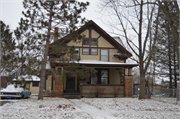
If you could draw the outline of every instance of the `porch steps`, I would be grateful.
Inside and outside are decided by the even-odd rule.
[[[80,99],[81,98],[80,91],[76,90],[65,90],[63,94],[63,97],[69,99]]]

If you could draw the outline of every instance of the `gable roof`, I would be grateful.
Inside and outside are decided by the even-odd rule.
[[[112,37],[100,27],[93,21],[91,20],[89,21],[84,25],[74,32],[78,32],[76,33],[80,34],[88,28],[90,27],[98,33],[112,45],[117,49],[120,51],[122,51],[120,52],[128,57],[130,57],[133,55],[127,50],[126,49],[123,44],[121,40],[119,41],[118,42],[117,37],[114,38]],[[70,38],[72,38],[70,34],[66,36],[60,39],[59,39],[56,41],[54,42],[60,41],[64,41],[66,43],[70,42],[72,39]]]

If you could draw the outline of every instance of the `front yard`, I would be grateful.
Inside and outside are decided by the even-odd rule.
[[[18,100],[17,102],[13,103],[8,103],[2,106],[0,106],[0,119],[10,119],[8,118],[17,119],[46,119],[97,119],[101,118],[103,119],[107,118],[108,119],[117,119],[115,118],[122,119],[174,119],[178,119],[180,116],[180,105],[171,104],[163,102],[160,102],[152,100],[139,100],[136,98],[91,98],[73,99],[55,98],[45,97],[44,100],[37,100],[37,97],[33,96],[31,98],[27,99]]]

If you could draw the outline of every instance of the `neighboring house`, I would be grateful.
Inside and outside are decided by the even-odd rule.
[[[74,42],[73,39],[69,39],[68,38],[68,35],[61,39],[58,39],[56,36],[54,43],[59,41],[68,40],[67,46],[74,46],[76,53],[74,56],[74,60],[80,58],[80,60],[74,62],[84,65],[87,67],[93,67],[97,72],[93,74],[88,78],[83,78],[73,77],[69,74],[62,74],[66,76],[66,80],[64,81],[58,76],[54,76],[49,75],[46,80],[46,90],[51,90],[55,91],[55,96],[62,97],[69,93],[69,95],[77,94],[77,92],[80,92],[81,96],[86,97],[99,96],[110,97],[114,96],[117,90],[119,92],[116,96],[121,97],[128,96],[132,96],[133,90],[133,83],[132,68],[138,65],[136,64],[126,63],[127,59],[133,55],[125,48],[120,38],[118,37],[113,38],[95,23],[93,21],[89,21],[89,22],[76,31],[79,33],[86,36],[79,42]],[[61,63],[55,62],[51,62],[51,68],[63,71],[65,67],[62,66]],[[50,58],[54,58],[53,56],[49,56]]]
[[[20,76],[19,75],[18,80],[14,78],[13,80],[15,84],[17,81],[17,83],[21,83],[23,79],[23,81],[27,84],[26,85],[27,90],[30,90],[32,94],[38,94],[39,92],[39,86],[40,78],[34,75],[30,76],[32,75],[23,75],[25,76]]]

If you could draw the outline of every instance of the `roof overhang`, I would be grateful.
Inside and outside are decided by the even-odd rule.
[[[95,60],[81,60],[79,61],[71,61],[68,63],[63,63],[59,61],[54,62],[55,65],[56,63],[56,66],[60,66],[59,65],[63,66],[67,66],[69,64],[73,63],[77,63],[81,66],[84,65],[88,67],[109,67],[114,68],[112,67],[116,68],[120,67],[118,68],[122,67],[126,68],[130,68],[138,66],[138,64],[126,63],[112,62],[99,61]]]

